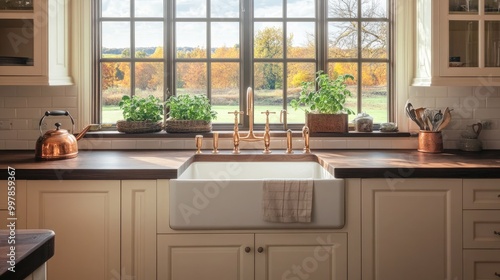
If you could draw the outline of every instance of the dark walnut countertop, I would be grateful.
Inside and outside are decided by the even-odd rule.
[[[321,150],[313,151],[313,156],[304,156],[298,150],[292,155],[285,155],[283,150],[276,150],[270,155],[263,155],[258,151],[242,151],[242,155],[233,155],[228,151],[222,151],[220,155],[211,155],[209,151],[204,151],[204,154],[195,156],[193,150],[180,151],[158,150],[110,150],[106,151],[80,151],[78,158],[53,161],[35,161],[33,151],[0,151],[0,168],[6,172],[0,172],[0,179],[5,179],[9,176],[6,170],[9,166],[16,168],[16,180],[87,180],[98,179],[102,180],[113,179],[173,179],[192,161],[227,160],[276,161],[293,161],[309,158],[316,159],[324,165],[328,165],[337,178],[390,178],[394,177],[411,178],[500,178],[500,151],[484,151],[476,153],[470,153],[453,150],[438,154],[431,154],[421,153],[414,150]]]

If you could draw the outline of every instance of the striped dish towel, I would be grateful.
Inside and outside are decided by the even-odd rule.
[[[303,179],[271,179],[267,180],[264,180],[263,189],[263,202],[262,206],[263,210],[263,219],[268,222],[285,223],[307,223],[311,222],[312,216],[313,180]]]

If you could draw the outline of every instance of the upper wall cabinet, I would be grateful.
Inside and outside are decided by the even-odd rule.
[[[432,1],[434,11],[432,20],[434,25],[433,62],[433,84],[500,85],[500,1],[496,0],[447,0],[445,1]]]
[[[72,84],[72,80],[69,76],[68,65],[68,5],[67,0],[9,0],[0,2],[0,49],[0,85],[65,85]]]

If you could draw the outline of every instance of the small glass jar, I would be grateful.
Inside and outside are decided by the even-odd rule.
[[[365,113],[360,113],[353,121],[355,129],[355,131],[360,132],[372,132],[373,130],[373,118],[369,115]]]

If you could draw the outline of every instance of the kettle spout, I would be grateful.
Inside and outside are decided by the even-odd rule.
[[[75,135],[77,141],[81,139],[89,130],[92,126],[93,125],[87,125],[80,133],[76,134]]]

